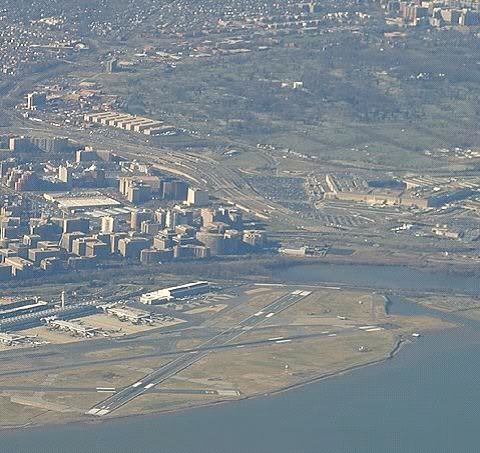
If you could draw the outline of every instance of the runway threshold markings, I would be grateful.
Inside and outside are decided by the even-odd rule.
[[[148,384],[143,388],[148,389],[149,389],[155,386],[155,384],[151,383],[149,384]]]
[[[141,384],[142,386],[142,382],[141,381],[137,381],[139,382],[134,383],[131,387],[135,388],[140,386]]]
[[[265,318],[269,318],[275,315],[275,313],[271,312],[272,313],[268,313],[265,317]]]

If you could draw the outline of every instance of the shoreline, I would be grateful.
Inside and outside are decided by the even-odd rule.
[[[243,255],[223,257],[204,261],[195,269],[185,263],[177,262],[167,267],[131,265],[118,268],[104,268],[112,279],[138,270],[146,275],[155,275],[159,274],[176,279],[185,275],[194,275],[199,278],[225,280],[247,280],[253,278],[271,279],[272,272],[302,266],[312,266],[320,264],[331,265],[338,265],[390,267],[403,267],[433,273],[446,272],[452,275],[465,275],[475,277],[480,276],[478,263],[438,260],[433,258],[427,259],[420,256],[386,256],[376,254],[369,256],[355,253],[351,255],[334,255],[303,257],[286,256],[275,254]],[[34,278],[18,281],[0,282],[0,288],[9,291],[18,288],[25,288],[39,284],[71,284],[89,281],[92,277],[92,271],[62,272],[60,280],[53,282],[49,280]],[[225,274],[212,277],[210,267],[221,264],[225,269]],[[253,274],[250,268],[253,262],[256,266],[256,270]],[[235,273],[231,269],[235,267]]]
[[[423,270],[434,273],[448,272],[453,275],[470,276],[474,277],[480,275],[478,263],[462,263],[438,261],[427,261],[419,262],[414,260],[394,259],[377,259],[374,261],[363,258],[355,259],[355,255],[347,256],[327,256],[325,257],[311,257],[307,258],[301,257],[298,258],[290,257],[282,262],[274,263],[270,268],[275,270],[284,269],[301,266],[308,266],[322,264],[335,265],[356,266],[397,267],[408,268],[418,270]]]
[[[204,403],[193,404],[189,406],[175,408],[142,414],[135,414],[116,416],[107,419],[99,420],[95,419],[70,421],[57,423],[53,422],[41,424],[30,424],[4,427],[0,426],[0,435],[5,434],[38,430],[57,427],[91,425],[98,425],[108,423],[114,423],[118,421],[132,418],[159,417],[165,415],[179,414],[183,412],[200,408],[206,408],[226,404],[234,404],[241,401],[246,401],[264,397],[271,397],[315,383],[320,381],[337,377],[365,368],[378,365],[394,358],[404,345],[412,342],[401,337],[397,337],[390,351],[386,353],[383,357],[354,365],[341,369],[329,372],[303,380],[282,388],[262,393],[256,393],[248,396],[244,396],[234,400],[220,400]]]
[[[198,401],[183,406],[155,410],[151,412],[120,415],[113,415],[104,419],[92,418],[85,417],[73,420],[59,421],[51,421],[37,424],[33,417],[28,423],[16,425],[0,426],[0,433],[6,434],[19,431],[29,431],[38,430],[55,427],[70,426],[89,424],[103,424],[133,417],[159,417],[163,415],[174,414],[193,409],[212,406],[222,404],[229,404],[256,398],[273,396],[311,384],[322,380],[344,375],[353,371],[382,363],[394,357],[406,343],[415,343],[400,334],[394,337],[393,344],[388,352],[374,359],[348,366],[344,368],[320,374],[311,373],[310,377],[300,377],[298,381],[292,384],[260,393],[255,393],[248,395],[241,395],[235,399],[217,399],[213,401],[202,402]],[[300,265],[314,265],[324,262],[321,260],[289,260],[283,263],[286,267],[292,267]],[[317,286],[323,283],[317,282],[314,284],[300,284],[303,286]],[[345,265],[355,265],[355,263],[342,263]],[[435,311],[443,311],[432,307],[431,309]],[[324,282],[323,284],[336,284],[331,282]],[[276,283],[271,281],[271,285]],[[328,263],[334,266],[336,264]],[[300,285],[297,281],[296,285]]]

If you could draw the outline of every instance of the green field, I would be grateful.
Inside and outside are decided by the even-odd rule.
[[[231,143],[250,145],[269,143],[335,162],[348,162],[354,165],[390,167],[421,171],[438,165],[424,151],[439,148],[480,146],[480,134],[476,127],[480,118],[480,71],[477,63],[480,59],[479,46],[472,46],[472,38],[452,31],[449,35],[413,31],[399,41],[389,42],[379,30],[373,30],[366,40],[350,34],[330,33],[283,38],[283,43],[295,42],[296,48],[277,46],[265,52],[254,52],[233,56],[215,56],[203,59],[185,59],[173,70],[166,70],[162,64],[145,64],[133,72],[102,76],[96,79],[104,86],[106,92],[120,96],[125,110],[158,118],[197,132],[204,145],[214,147]],[[303,81],[302,89],[281,88],[280,82]],[[164,141],[181,145],[184,138],[171,138]]]

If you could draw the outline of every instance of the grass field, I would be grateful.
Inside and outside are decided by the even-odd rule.
[[[168,378],[158,388],[172,390],[208,391],[201,394],[152,393],[134,400],[112,415],[126,415],[164,411],[272,392],[353,367],[379,360],[387,356],[400,336],[409,336],[414,332],[451,327],[439,319],[421,316],[390,316],[385,313],[383,299],[379,296],[363,290],[338,290],[324,288],[316,290],[293,306],[263,321],[256,329],[242,332],[241,342],[258,342],[252,345],[213,351],[189,367]],[[137,358],[138,355],[152,353],[153,347],[131,345],[88,352],[86,349],[82,356],[93,360],[126,359],[115,363],[95,364],[57,368],[64,363],[54,355],[46,357],[40,355],[38,361],[25,360],[7,361],[1,369],[5,372],[32,369],[35,364],[56,367],[47,371],[26,371],[0,378],[0,387],[15,385],[30,388],[5,391],[0,398],[0,410],[8,411],[8,416],[2,418],[3,426],[69,421],[84,419],[83,413],[107,396],[94,390],[100,387],[112,387],[118,389],[128,386],[174,359],[170,357]],[[246,289],[239,304],[215,314],[204,322],[203,326],[224,329],[232,326],[296,288],[286,288],[252,286]],[[192,348],[205,341],[181,335],[177,342],[177,348]],[[369,332],[358,328],[367,324],[390,327]],[[66,391],[70,386],[82,391]],[[275,341],[280,337],[286,337],[287,341]],[[53,392],[41,391],[51,386]],[[471,315],[476,317],[476,311],[471,309]],[[258,339],[267,342],[259,344]]]
[[[207,147],[263,143],[271,143],[333,162],[347,162],[354,166],[374,166],[407,170],[426,170],[439,163],[425,154],[425,150],[447,147],[480,146],[480,135],[476,127],[480,113],[478,96],[474,95],[480,87],[480,76],[476,62],[480,57],[480,50],[472,47],[469,38],[457,36],[455,45],[444,36],[437,36],[430,47],[422,45],[423,34],[410,33],[404,39],[406,48],[379,44],[374,38],[368,43],[359,43],[357,38],[339,33],[308,35],[290,38],[296,47],[274,47],[265,53],[253,52],[242,55],[201,59],[185,59],[172,71],[165,71],[161,65],[153,63],[140,66],[136,71],[110,75],[90,74],[103,86],[106,93],[119,96],[127,111],[157,118],[197,132],[196,139],[204,139]],[[303,81],[303,89],[280,88],[279,82]],[[260,168],[263,164],[262,159],[254,159]]]
[[[249,350],[241,349],[213,354],[179,374],[183,381],[175,380],[174,384],[170,383],[178,388],[190,388],[191,382],[197,382],[203,379],[205,388],[220,389],[238,389],[245,395],[250,395],[267,392],[291,385],[307,378],[317,376],[382,357],[393,347],[394,337],[391,332],[381,331],[370,335],[363,333],[353,336],[333,338],[325,336],[319,339],[260,347]],[[367,352],[358,352],[360,346],[364,346]]]

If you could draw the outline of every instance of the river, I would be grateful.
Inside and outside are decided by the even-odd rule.
[[[393,360],[272,396],[159,416],[151,416],[113,420],[93,425],[78,424],[4,433],[0,437],[0,453],[20,452],[57,453],[84,452],[88,453],[201,452],[350,452],[354,453],[369,452],[472,452],[480,450],[479,414],[480,398],[478,387],[480,372],[480,322],[468,321],[465,327],[427,334],[416,342],[403,347]],[[405,268],[370,267],[370,272],[363,266],[316,265],[302,269],[294,268],[282,271],[281,280],[303,282],[331,282],[354,285],[420,290],[424,280],[424,288],[480,294],[479,287],[471,277],[445,273],[427,274]],[[432,311],[407,303],[398,297],[389,309],[405,314]],[[456,320],[456,316],[441,313],[442,318]]]
[[[274,274],[274,278],[281,281],[287,281],[297,283],[337,283],[352,286],[367,287],[383,289],[423,291],[452,292],[480,295],[480,280],[478,276],[470,275],[463,275],[458,273],[445,271],[435,271],[424,269],[419,269],[403,266],[386,266],[347,264],[336,264],[318,263],[311,265],[301,265],[279,270]]]

